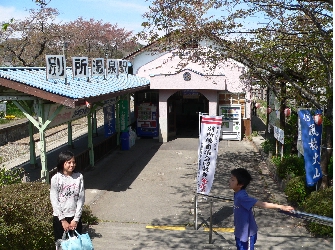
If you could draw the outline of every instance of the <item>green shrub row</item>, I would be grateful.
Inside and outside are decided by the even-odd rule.
[[[269,152],[275,152],[275,138],[270,138],[272,139],[268,139],[261,143],[261,146],[263,150],[266,154],[269,154]]]
[[[49,186],[42,183],[18,183],[4,186],[0,191],[0,219],[1,223],[0,230],[0,249],[51,249],[55,248],[53,236],[52,219],[52,209],[51,204],[49,201]]]
[[[4,167],[0,169],[0,188],[6,185],[18,183],[20,183],[24,173],[24,169],[20,168],[14,168],[10,170],[6,170]]]
[[[2,186],[0,190],[0,249],[44,249],[55,249],[52,221],[52,207],[49,197],[50,185],[44,183],[35,182],[31,183],[16,183]],[[93,224],[97,222],[97,217],[94,216],[89,206],[85,205],[83,209],[82,220],[84,224]]]
[[[272,159],[273,161],[276,165],[277,175],[282,179],[291,178],[297,176],[304,176],[305,174],[304,158],[296,155],[285,155],[281,158],[280,156],[276,156]]]
[[[324,190],[316,191],[312,192],[308,198],[304,201],[302,205],[302,209],[308,213],[315,214],[328,217],[333,219],[333,187],[330,187]],[[309,222],[307,225],[307,229],[315,235],[326,236],[333,237],[333,227],[323,225],[319,223],[315,222]]]
[[[299,210],[309,213],[333,218],[333,186],[324,190],[315,191],[315,187],[308,187],[306,184],[306,178],[304,162],[303,158],[295,155],[287,155],[282,158],[278,157],[272,157],[272,163],[276,166],[277,174],[280,178],[286,180],[286,185],[284,191],[287,196],[288,201]],[[333,227],[321,224],[319,222],[307,221],[307,229],[313,234],[318,236],[333,237]]]

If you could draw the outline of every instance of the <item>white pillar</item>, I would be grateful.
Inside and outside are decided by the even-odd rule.
[[[176,92],[176,90],[159,90],[159,142],[168,142],[168,124],[167,101],[170,96]]]

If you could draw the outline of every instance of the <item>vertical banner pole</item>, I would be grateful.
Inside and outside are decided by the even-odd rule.
[[[211,199],[210,204],[210,221],[209,236],[209,244],[212,244],[212,237],[213,227],[212,222],[213,224],[212,219],[213,203],[213,199]]]
[[[194,229],[197,230],[197,196],[198,198],[197,194],[195,194],[194,201]]]
[[[197,213],[198,201],[197,188],[196,186],[196,191],[194,203],[194,218],[195,222],[194,229],[197,230],[197,223],[198,225],[197,220],[198,222],[197,218],[198,212]],[[198,123],[199,129],[198,128],[199,134],[199,142],[200,144],[201,126],[201,117],[202,113],[200,111],[199,113],[199,119]],[[199,159],[198,161],[198,170],[199,168]],[[199,148],[198,150],[198,158],[199,156]]]
[[[199,138],[201,134],[200,128],[201,130],[201,117],[202,113],[200,111],[199,113],[199,123],[198,121],[199,131],[198,129],[199,133]]]

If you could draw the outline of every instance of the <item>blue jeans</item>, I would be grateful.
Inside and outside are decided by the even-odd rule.
[[[254,250],[254,246],[256,242],[257,238],[257,234],[254,235],[249,237],[249,241],[248,242],[244,242],[240,241],[240,239],[235,237],[237,250]]]

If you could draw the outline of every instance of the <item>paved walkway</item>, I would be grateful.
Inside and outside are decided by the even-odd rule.
[[[233,222],[232,202],[213,199],[213,223],[215,230],[211,236],[206,230],[209,224],[210,212],[209,200],[199,197],[197,221],[197,230],[194,230],[194,196],[196,188],[196,179],[198,138],[177,138],[163,144],[154,139],[138,139],[133,147],[127,151],[116,150],[100,161],[89,171],[84,173],[86,196],[86,204],[90,205],[93,212],[100,220],[100,224],[90,226],[89,231],[92,238],[95,250],[152,249],[236,249],[232,232]],[[236,167],[245,167],[250,171],[254,179],[248,190],[249,194],[261,200],[286,204],[285,196],[272,179],[264,158],[259,152],[261,144],[264,140],[264,125],[255,117],[253,122],[255,126],[254,130],[259,131],[259,136],[253,137],[253,142],[247,141],[220,141],[219,152],[216,172],[211,195],[232,199],[234,194],[228,187],[228,180],[230,176],[230,170]],[[256,249],[314,249],[334,249],[332,240],[312,237],[303,227],[303,221],[272,210],[253,209],[259,228],[259,232]],[[86,145],[84,136],[75,141],[76,145]],[[67,145],[59,141],[60,146],[54,149],[55,154]],[[31,176],[34,172],[39,173],[40,170],[31,170]]]
[[[196,185],[197,152],[198,138],[178,138],[167,143],[162,144],[152,139],[139,139],[129,151],[116,151],[97,164],[93,171],[85,173],[86,199],[93,212],[101,221],[98,225],[92,225],[89,230],[96,250],[110,249],[235,249],[233,233],[229,230],[233,227],[233,216],[232,203],[213,199],[213,224],[216,229],[212,236],[212,241],[209,245],[209,233],[204,230],[209,226],[210,211],[209,200],[199,198],[197,222],[198,230],[194,230],[194,197]],[[249,194],[262,200],[285,204],[286,200],[283,193],[272,179],[266,165],[265,160],[258,151],[261,143],[264,139],[261,132],[253,141],[221,141],[214,183],[210,195],[233,199],[233,193],[228,187],[228,180],[230,176],[230,170],[236,167],[246,167],[255,179],[248,189]],[[259,228],[258,240],[256,249],[333,249],[332,241],[313,237],[304,229],[302,220],[285,215],[274,210],[266,210],[254,208],[254,211]]]

